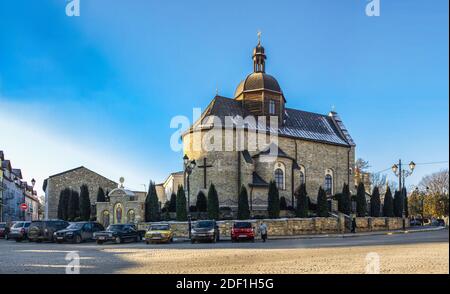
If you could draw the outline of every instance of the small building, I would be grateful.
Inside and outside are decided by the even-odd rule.
[[[144,221],[145,213],[145,204],[146,192],[139,192],[127,190],[123,186],[113,189],[109,194],[109,201],[105,202],[96,202],[97,217],[97,221],[101,223],[106,227],[111,224],[137,223]]]

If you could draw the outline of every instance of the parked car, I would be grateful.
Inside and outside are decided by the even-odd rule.
[[[241,240],[249,240],[254,242],[255,238],[255,233],[251,222],[246,222],[238,221],[233,224],[233,226],[231,232],[231,238],[232,242],[235,242]]]
[[[129,224],[114,224],[109,226],[105,231],[101,231],[94,233],[94,238],[99,245],[105,242],[112,241],[119,244],[125,241],[130,241],[138,242],[141,238],[140,234],[135,225]]]
[[[220,238],[219,233],[219,229],[215,221],[213,220],[204,220],[196,222],[191,231],[191,243],[195,243],[197,241],[206,241],[215,242],[219,241]]]
[[[15,240],[17,242],[21,242],[22,240],[26,240],[28,237],[28,231],[31,224],[31,221],[20,221],[13,224],[15,225],[12,226],[8,235],[8,238],[11,239]]]
[[[432,225],[435,226],[440,226],[445,227],[445,225],[446,225],[444,220],[442,219],[436,219],[432,221]]]
[[[152,224],[149,228],[145,235],[145,240],[147,244],[156,242],[165,243],[173,242],[173,235],[174,235],[172,230],[170,224]]]
[[[104,231],[104,227],[100,224],[96,222],[87,221],[83,222],[79,222],[71,223],[67,228],[58,231],[54,233],[54,238],[57,243],[69,242],[76,243],[80,243],[84,241],[93,241],[94,239],[93,235],[95,232]]]
[[[28,240],[34,242],[51,241],[51,242],[55,241],[54,236],[54,232],[64,229],[69,226],[69,222],[62,220],[46,220],[44,221],[33,221],[29,227],[28,232]]]
[[[8,239],[8,235],[10,231],[10,228],[8,224],[3,222],[4,223],[0,223],[0,238],[5,238],[6,240]]]
[[[411,219],[410,222],[410,226],[421,226],[422,224],[422,220],[420,219]]]

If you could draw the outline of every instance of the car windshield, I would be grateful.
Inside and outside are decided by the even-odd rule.
[[[239,222],[234,224],[234,228],[252,228],[252,224],[249,222]]]
[[[81,229],[84,225],[84,223],[74,223],[70,224],[67,228],[68,229]]]
[[[23,227],[24,223],[22,222],[17,222],[19,223],[15,223],[12,227],[13,228],[19,228]]]
[[[110,225],[109,227],[108,225],[107,231],[122,231],[124,229],[125,225]]]
[[[201,221],[196,224],[196,228],[210,228],[214,227],[214,223],[210,221]]]
[[[27,224],[26,222],[24,227],[28,227],[32,224],[28,222]]]
[[[167,225],[155,225],[151,226],[149,230],[152,231],[164,230],[168,230],[171,228]]]

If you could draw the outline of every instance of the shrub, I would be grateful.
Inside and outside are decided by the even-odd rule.
[[[268,214],[270,219],[279,218],[280,208],[280,203],[279,192],[277,187],[275,181],[271,181],[269,184],[268,199]]]
[[[308,216],[308,201],[305,182],[304,184],[303,182],[296,190],[295,192],[295,196],[297,200],[297,204],[295,213],[297,217],[304,218]]]
[[[374,187],[371,198],[370,209],[370,215],[373,217],[379,217],[380,215],[381,202],[380,197],[379,191],[378,187]]]
[[[356,202],[356,213],[358,217],[362,217],[366,216],[367,210],[367,205],[365,189],[364,185],[361,181],[358,185],[357,189]]]
[[[207,210],[208,214],[208,218],[212,220],[218,220],[219,218],[219,206],[218,195],[216,190],[214,184],[211,184],[208,191]]]
[[[179,185],[178,188],[176,200],[176,219],[179,221],[186,221],[187,219],[187,206],[185,194],[183,186]]]
[[[319,188],[317,202],[317,215],[320,217],[328,217],[329,210],[328,209],[328,202],[326,193],[324,189],[320,186]]]
[[[82,185],[80,188],[80,201],[79,206],[80,204],[79,211],[80,211],[79,215],[81,220],[83,221],[87,221],[90,219],[91,211],[91,206],[89,194],[89,190],[87,185]]]
[[[386,217],[393,217],[394,215],[394,210],[393,205],[394,207],[392,195],[389,187],[387,187],[384,198],[383,212],[383,216]]]
[[[199,191],[199,192],[197,195],[196,207],[198,212],[206,212],[207,210],[207,200],[205,195],[203,191]]]
[[[237,218],[241,220],[245,220],[250,218],[250,212],[248,200],[248,195],[247,190],[245,186],[242,186],[239,194],[238,201],[238,213]]]

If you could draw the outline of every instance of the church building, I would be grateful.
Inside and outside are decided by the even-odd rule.
[[[301,183],[305,183],[310,201],[316,203],[319,187],[324,188],[329,196],[341,191],[344,183],[353,183],[355,159],[355,144],[337,112],[332,111],[327,114],[321,114],[288,108],[289,94],[283,91],[278,82],[274,77],[266,73],[266,54],[260,40],[253,52],[253,71],[237,86],[234,97],[215,96],[199,118],[182,136],[186,164],[191,166],[187,180],[190,205],[194,205],[199,191],[207,192],[210,184],[214,184],[219,196],[220,206],[237,210],[238,194],[241,186],[246,186],[249,196],[249,204],[252,211],[265,210],[267,206],[268,192],[269,181],[275,181],[281,197],[285,198],[288,206],[295,205],[294,191]],[[255,134],[262,136],[264,140],[255,139]],[[266,119],[264,123],[258,123],[261,118]],[[277,123],[275,127],[268,121]]]

